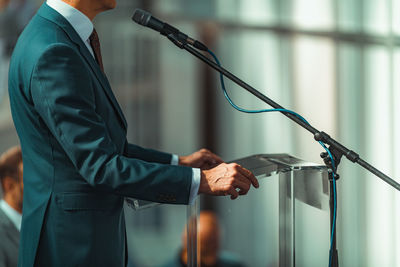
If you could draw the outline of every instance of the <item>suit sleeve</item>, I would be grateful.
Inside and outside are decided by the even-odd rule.
[[[139,146],[132,144],[128,144],[126,147],[125,151],[125,155],[128,157],[140,159],[149,162],[154,162],[158,163],[169,164],[171,163],[172,155],[167,153],[161,152],[156,150],[143,148]]]
[[[76,50],[64,44],[56,44],[51,46],[41,55],[33,71],[31,82],[31,94],[35,108],[51,132],[60,144],[80,175],[91,185],[99,188],[126,196],[158,202],[165,202],[162,197],[166,195],[173,196],[167,202],[187,204],[190,190],[192,172],[191,168],[148,162],[124,155],[116,146],[110,136],[104,120],[96,111],[94,90],[91,75],[83,60]],[[136,149],[128,149],[128,154],[133,155],[144,150]]]

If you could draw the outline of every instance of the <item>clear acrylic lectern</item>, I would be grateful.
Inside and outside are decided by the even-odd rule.
[[[239,159],[234,161],[253,172],[260,182],[260,189],[251,189],[246,196],[241,196],[236,200],[232,200],[228,197],[216,197],[215,201],[219,219],[223,228],[222,249],[227,250],[236,255],[240,258],[244,266],[279,266],[283,267],[306,266],[325,266],[328,260],[330,240],[329,187],[328,174],[324,165],[307,162],[285,154],[262,154]],[[201,259],[197,245],[197,218],[200,208],[198,200],[194,205],[188,206],[188,250],[189,266],[197,266]]]

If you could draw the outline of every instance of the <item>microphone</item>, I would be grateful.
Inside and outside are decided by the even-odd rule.
[[[144,11],[140,9],[136,9],[132,17],[132,20],[141,25],[152,29],[169,38],[173,42],[181,48],[187,43],[200,50],[204,51],[208,51],[208,47],[198,41],[191,38],[187,35],[181,32],[176,28],[172,26],[167,23],[161,21],[151,15],[151,13]]]

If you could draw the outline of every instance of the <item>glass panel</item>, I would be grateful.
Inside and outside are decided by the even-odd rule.
[[[293,11],[292,15],[293,19],[293,25],[300,28],[305,29],[317,29],[319,30],[324,29],[328,30],[333,29],[335,25],[334,18],[334,8],[332,0],[293,0]]]
[[[217,200],[218,212],[223,233],[221,244],[222,252],[232,254],[247,266],[278,266],[279,262],[279,194],[279,181],[276,175],[259,180],[260,188],[256,190],[252,187],[250,194],[233,201],[228,197]]]
[[[292,171],[293,180],[292,185],[295,199],[294,204],[294,216],[293,220],[294,224],[295,254],[295,266],[325,266],[329,260],[330,238],[330,228],[329,197],[327,173],[323,176],[319,171],[304,169],[302,170],[296,170]]]
[[[338,0],[338,21],[337,23],[340,30],[357,32],[357,31],[361,30],[361,15],[362,11],[360,9],[360,5],[362,5],[363,0]]]
[[[392,25],[393,31],[396,35],[400,35],[400,19],[399,21],[400,15],[400,0],[391,0],[392,2]]]
[[[328,198],[328,182],[324,166],[300,161],[285,154],[267,154],[269,155],[255,156],[237,160],[238,163],[254,172],[260,180],[260,189],[252,189],[249,194],[233,201],[228,198],[217,198],[218,214],[223,232],[221,248],[224,253],[228,252],[247,266],[280,266],[291,267],[294,262],[296,266],[324,266],[328,261],[330,227],[329,223]],[[269,174],[273,175],[265,178]]]
[[[388,34],[390,31],[390,17],[389,10],[390,12],[389,5],[389,0],[367,0],[363,2],[364,10],[363,14],[364,22],[364,30],[370,33],[375,34]]]

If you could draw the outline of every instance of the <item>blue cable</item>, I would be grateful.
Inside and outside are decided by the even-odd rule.
[[[242,108],[236,105],[229,96],[227,92],[225,87],[224,78],[222,73],[220,73],[220,80],[223,93],[225,97],[228,101],[232,107],[241,112],[253,114],[257,113],[272,112],[280,112],[289,113],[294,115],[309,125],[311,124],[303,117],[299,114],[293,111],[286,109],[268,109],[250,110]],[[332,176],[333,180],[334,202],[334,210],[332,230],[331,235],[330,244],[329,267],[331,267],[332,261],[333,252],[332,250],[334,234],[336,226],[337,201],[336,189],[335,168],[335,164],[334,159],[329,149],[322,141],[318,141],[320,144],[328,154],[331,160],[333,169]],[[206,51],[212,56],[217,64],[221,67],[221,65],[218,59],[214,53],[210,50]]]

